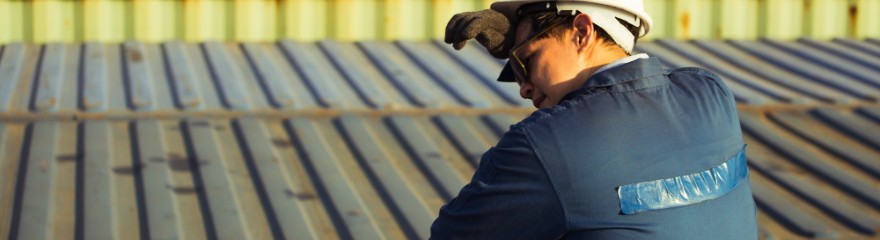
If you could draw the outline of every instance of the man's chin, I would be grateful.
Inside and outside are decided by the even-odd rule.
[[[541,99],[537,102],[533,102],[533,107],[534,105],[536,109],[541,109],[548,108],[554,106],[546,98],[542,98],[544,99]]]

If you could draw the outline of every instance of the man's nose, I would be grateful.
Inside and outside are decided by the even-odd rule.
[[[532,84],[529,82],[527,82],[520,85],[520,94],[521,98],[526,99],[530,99],[532,94],[533,88],[534,88]]]

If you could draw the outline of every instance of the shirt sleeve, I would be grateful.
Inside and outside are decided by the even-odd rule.
[[[556,239],[565,234],[566,225],[563,209],[552,185],[525,134],[518,130],[512,130],[504,135],[497,145],[489,150],[482,156],[479,166],[470,183],[463,187],[458,196],[441,208],[439,215],[431,227],[431,239]]]

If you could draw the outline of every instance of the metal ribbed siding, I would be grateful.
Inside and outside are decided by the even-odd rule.
[[[6,44],[0,52],[0,236],[24,239],[79,237],[128,239],[139,238],[232,239],[425,238],[437,210],[469,180],[481,156],[509,126],[531,112],[530,103],[519,98],[514,85],[493,82],[502,65],[472,44],[463,51],[453,51],[440,42],[332,42],[306,43],[283,41],[271,44],[209,42],[198,44],[171,42],[160,44]],[[749,150],[753,186],[763,236],[769,238],[838,237],[843,239],[877,237],[880,221],[880,116],[878,75],[880,44],[870,41],[800,39],[792,42],[657,41],[640,43],[637,50],[656,56],[669,66],[701,66],[719,74],[735,93]]]

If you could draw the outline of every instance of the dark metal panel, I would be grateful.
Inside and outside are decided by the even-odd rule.
[[[452,199],[465,184],[464,178],[459,173],[455,172],[444,157],[443,154],[434,143],[430,141],[425,132],[411,117],[405,116],[391,116],[387,118],[386,123],[390,125],[397,138],[400,143],[405,146],[412,159],[415,160],[425,174],[428,175],[430,180],[434,182],[440,195],[447,201]]]
[[[408,99],[414,105],[429,108],[437,108],[444,105],[436,91],[429,91],[427,86],[416,79],[427,79],[422,75],[417,73],[412,66],[407,67],[410,63],[401,57],[398,50],[378,42],[359,42],[358,46],[371,60],[384,74]]]
[[[489,126],[497,135],[499,139],[503,134],[509,130],[511,125],[517,122],[514,118],[508,115],[496,114],[490,114],[483,117],[484,120]]]
[[[364,169],[368,170],[376,188],[380,190],[381,194],[387,196],[387,205],[403,220],[398,220],[411,231],[415,238],[424,239],[429,238],[431,223],[436,216],[426,204],[406,182],[399,169],[395,167],[394,160],[388,156],[382,146],[376,143],[382,142],[371,130],[369,125],[361,118],[353,116],[342,116],[337,121],[347,141]]]
[[[22,157],[18,154],[22,153],[22,145],[25,144],[24,126],[20,124],[0,123],[0,238],[6,237],[10,237],[10,228],[13,222],[14,205],[16,197],[17,184],[20,176],[19,166],[22,162]]]
[[[128,171],[136,173],[138,192],[139,213],[141,224],[142,237],[160,239],[185,238],[205,239],[205,231],[202,214],[199,210],[199,202],[194,194],[196,190],[190,170],[190,164],[183,150],[183,142],[178,134],[166,133],[166,129],[161,122],[154,120],[138,120],[132,123],[130,130],[132,140],[134,158],[131,166],[120,166],[113,170],[117,172],[124,172]],[[172,128],[175,132],[179,132],[177,128]]]
[[[80,154],[83,158],[79,179],[85,178],[85,170],[89,158],[96,152],[109,154],[107,158],[109,169],[102,169],[111,174],[108,180],[111,189],[107,190],[111,195],[112,205],[94,207],[112,208],[114,222],[111,226],[117,229],[112,230],[119,239],[135,239],[140,237],[142,232],[146,230],[140,228],[141,224],[138,209],[138,202],[142,198],[138,198],[136,180],[134,171],[123,171],[127,169],[132,169],[132,141],[130,128],[131,124],[125,121],[106,121],[109,127],[105,146],[100,141],[92,143],[89,139],[94,135],[91,126],[80,126],[85,128],[80,131],[79,141],[88,141],[81,144]],[[94,191],[102,191],[83,181],[78,194],[83,194],[90,189]],[[90,226],[84,222],[77,225],[79,232],[83,232]],[[85,214],[76,221],[89,221]],[[83,196],[79,201],[86,201]],[[82,211],[90,211],[87,207]],[[95,228],[101,227],[95,223]],[[100,121],[86,121],[90,122],[102,122]],[[101,171],[99,168],[92,168]]]
[[[479,166],[479,163],[483,154],[490,146],[489,144],[476,134],[478,132],[460,116],[442,115],[432,118],[446,136],[455,146],[465,159],[471,162],[474,167]]]
[[[201,110],[204,106],[205,101],[202,95],[202,91],[206,91],[210,89],[201,89],[197,83],[195,71],[192,61],[186,51],[185,43],[179,42],[169,42],[162,44],[165,59],[168,72],[167,73],[171,87],[174,92],[174,97],[177,107],[186,110]]]
[[[749,113],[741,113],[741,123],[744,130],[750,133],[776,151],[787,157],[788,159],[797,163],[834,184],[839,188],[846,191],[860,200],[875,207],[880,208],[880,191],[876,191],[876,187],[827,162],[822,157],[819,153],[808,148],[800,147],[807,144],[799,144],[793,141],[786,139],[768,124],[762,124],[756,115]]]
[[[862,52],[873,55],[875,57],[880,57],[880,47],[866,42],[850,39],[839,38],[833,40],[834,43],[839,44],[854,49],[854,50]]]
[[[377,224],[361,198],[352,190],[352,182],[341,167],[334,152],[329,150],[323,134],[311,119],[295,118],[286,121],[291,139],[299,145],[300,154],[306,161],[312,178],[317,180],[320,189],[329,199],[332,204],[330,208],[334,210],[334,217],[340,219],[344,225],[339,227],[345,228],[342,232],[350,237],[355,237],[367,239],[379,239],[384,238],[384,234],[377,228]]]
[[[790,204],[791,199],[785,199],[782,195],[775,192],[763,184],[752,181],[751,188],[756,204],[761,208],[772,213],[774,217],[783,221],[788,225],[792,226],[797,233],[805,235],[812,238],[837,238],[837,232],[818,220],[807,214],[802,210]]]
[[[842,45],[827,41],[821,41],[809,38],[800,38],[797,42],[802,44],[819,50],[827,54],[833,55],[843,59],[857,63],[863,67],[871,69],[875,71],[880,68],[880,64],[875,57],[867,53],[849,48]]]
[[[839,130],[844,132],[854,138],[859,140],[875,149],[880,149],[880,129],[877,125],[850,113],[841,113],[841,112],[826,108],[818,108],[813,112],[820,118]]]
[[[50,161],[57,161],[56,170],[54,179],[55,183],[53,205],[49,207],[52,211],[52,218],[51,229],[53,237],[72,236],[76,233],[76,222],[77,212],[76,208],[78,184],[77,183],[77,168],[79,164],[80,158],[78,154],[77,122],[60,122],[58,130],[57,141],[57,148],[53,157],[45,160]]]
[[[129,187],[134,187],[133,182],[114,181],[113,165],[112,158],[119,158],[123,156],[114,156],[113,151],[115,144],[125,145],[126,139],[111,140],[111,123],[104,121],[87,121],[80,124],[79,144],[84,145],[82,154],[81,171],[81,187],[82,220],[79,224],[83,225],[82,236],[86,239],[119,239],[119,227],[116,225],[118,221],[117,213],[119,204],[114,201],[114,184],[124,184],[128,183]]]
[[[290,185],[290,178],[297,178],[296,173],[283,166],[282,161],[287,160],[280,157],[277,152],[273,149],[268,136],[268,130],[263,122],[258,119],[248,117],[234,121],[233,125],[238,139],[238,143],[247,159],[251,174],[257,183],[263,207],[276,238],[295,239],[317,239],[309,216],[304,209],[303,199],[294,197],[294,193],[302,192],[299,186]]]
[[[750,158],[753,167],[767,174],[769,178],[789,189],[806,201],[808,201],[828,214],[845,223],[850,227],[857,231],[868,234],[874,235],[880,225],[878,219],[861,214],[857,208],[845,204],[841,204],[840,200],[824,191],[819,188],[814,187],[814,184],[806,178],[787,171],[774,170],[768,165],[768,161],[758,156]]]
[[[34,122],[27,133],[33,135],[29,146],[40,146],[29,148],[26,156],[23,157],[23,165],[19,174],[19,186],[22,187],[21,196],[17,196],[10,237],[21,239],[47,239],[52,237],[55,217],[53,209],[57,192],[57,175],[58,167],[55,158],[57,152],[60,123],[53,121]]]
[[[249,59],[240,43],[230,42],[226,42],[221,44],[229,58],[229,61],[236,66],[242,78],[236,80],[242,88],[241,90],[243,95],[250,105],[250,111],[255,111],[268,110],[273,108],[272,104],[266,92],[262,86],[262,82],[259,78],[255,68],[250,66]]]
[[[123,44],[124,59],[125,76],[123,76],[126,80],[127,93],[129,106],[136,111],[150,111],[159,108],[155,84],[161,83],[155,80],[162,76],[156,76],[150,61],[146,60],[149,56],[146,54],[147,50],[143,43],[139,42],[129,41]]]
[[[805,60],[809,60],[817,65],[830,69],[834,73],[841,75],[847,76],[852,79],[857,80],[862,83],[876,88],[880,87],[880,79],[875,78],[880,74],[879,70],[862,67],[846,58],[840,58],[834,55],[814,50],[803,45],[797,42],[785,42],[766,39],[762,42],[789,53],[801,57]]]
[[[306,107],[315,107],[307,96],[294,95],[289,83],[283,78],[278,65],[267,55],[263,47],[257,44],[249,43],[243,43],[242,48],[249,60],[251,68],[255,69],[255,72],[260,80],[265,94],[269,100],[276,108],[287,109],[298,109]],[[289,78],[294,78],[299,82],[298,76],[286,76]]]
[[[329,69],[330,63],[315,45],[284,40],[279,43],[279,50],[283,52],[287,60],[296,70],[307,84],[314,96],[321,105],[328,108],[361,108],[362,104],[354,97],[354,94],[340,93],[345,87],[346,83],[336,71]]]
[[[774,120],[788,130],[806,139],[825,150],[834,154],[856,166],[858,169],[870,173],[880,180],[880,161],[876,161],[880,158],[880,152],[866,147],[860,147],[845,136],[841,136],[831,133],[833,130],[814,120],[802,113],[782,112],[776,112],[769,114],[770,119]]]
[[[731,41],[732,45],[768,61],[785,69],[801,76],[806,79],[820,83],[827,86],[850,94],[859,98],[871,101],[877,101],[880,97],[880,91],[875,90],[868,86],[845,77],[823,69],[824,67],[789,55],[777,49],[758,42]]]
[[[246,215],[248,211],[242,206],[241,193],[248,192],[236,187],[236,172],[245,172],[247,171],[231,163],[229,158],[223,155],[218,146],[218,136],[212,130],[210,121],[205,119],[182,120],[181,125],[187,144],[189,155],[190,165],[193,169],[195,183],[205,201],[202,205],[203,214],[208,217],[206,223],[209,238],[232,239],[249,239],[254,237],[251,232],[254,226],[248,226]]]
[[[877,123],[880,124],[880,108],[864,107],[859,107],[857,111],[867,118],[871,119]]]
[[[385,109],[390,108],[395,103],[390,94],[379,86],[379,81],[384,81],[379,73],[373,69],[368,61],[353,44],[345,44],[330,40],[326,40],[318,43],[319,46],[333,63],[339,71],[343,74],[350,85],[354,87],[361,99],[368,105],[374,108],[381,109]]]
[[[485,98],[486,94],[480,94],[475,88],[476,86],[470,85],[475,81],[469,75],[461,74],[461,69],[455,69],[452,63],[435,48],[430,43],[424,42],[401,41],[396,44],[427,73],[444,89],[452,94],[458,101],[464,105],[475,108],[487,108],[493,105],[489,100]]]
[[[35,91],[35,96],[32,102],[31,109],[40,112],[53,112],[58,110],[61,99],[61,92],[66,64],[64,63],[66,53],[64,44],[58,43],[48,44],[43,47],[39,71],[39,77],[36,81]]]
[[[199,90],[200,99],[203,101],[202,110],[211,110],[215,111],[222,110],[224,107],[220,98],[222,94],[216,79],[213,79],[209,70],[209,64],[203,48],[197,43],[186,43],[182,45],[183,54],[185,54],[190,61],[191,65],[192,75],[195,77],[193,82]]]
[[[757,75],[793,90],[827,102],[844,104],[855,102],[850,96],[833,89],[829,89],[822,85],[809,81],[800,81],[800,78],[793,74],[770,66],[767,64],[761,64],[765,62],[760,59],[742,52],[723,42],[717,41],[695,40],[694,44],[707,51],[724,60],[749,71],[753,74]]]
[[[639,43],[640,50],[652,56],[658,56],[665,62],[674,68],[691,67],[695,67],[699,65],[697,63],[679,56],[673,52],[665,49],[658,45],[651,42],[646,43]],[[722,79],[733,92],[735,99],[739,102],[758,105],[772,101],[763,94],[757,92],[735,81],[727,81],[728,76],[722,74]]]
[[[226,119],[214,119],[209,122],[210,126],[205,126],[202,130],[206,133],[210,133],[214,138],[214,142],[217,147],[217,155],[221,157],[222,163],[228,177],[230,185],[231,193],[235,195],[244,227],[248,228],[251,239],[267,239],[273,236],[281,236],[271,224],[273,219],[270,219],[263,206],[267,206],[265,199],[261,196],[257,178],[251,170],[246,155],[242,150],[239,135],[233,131],[234,127],[231,122]],[[284,190],[278,191],[289,196]],[[215,214],[211,216],[217,218]]]
[[[721,75],[726,79],[732,80],[749,87],[778,100],[794,104],[806,104],[811,102],[811,100],[791,90],[773,83],[759,76],[753,74],[744,69],[728,63],[717,57],[699,48],[692,44],[686,42],[666,40],[656,40],[658,44],[686,57],[695,62],[700,63],[708,69]],[[664,58],[665,55],[658,55]]]
[[[313,178],[314,176],[310,168],[305,168],[308,164],[303,156],[303,153],[295,141],[291,137],[289,133],[286,121],[282,119],[261,119],[261,121],[268,130],[267,136],[271,142],[271,148],[275,150],[279,156],[279,163],[288,174],[287,179],[292,187],[290,192],[284,193],[291,197],[296,198],[303,207],[302,210],[309,219],[312,227],[319,239],[337,239],[344,235],[345,228],[340,219],[334,219],[335,211],[332,210],[332,204],[329,199],[322,191],[320,181]]]
[[[80,99],[80,105],[85,111],[96,112],[105,111],[108,106],[108,71],[107,52],[104,44],[95,42],[84,43],[83,61],[83,71],[81,80],[82,84],[82,96]]]
[[[18,82],[23,72],[23,68],[25,68],[25,60],[26,46],[21,43],[14,43],[3,46],[2,55],[0,55],[0,112],[7,112],[11,106]]]
[[[106,105],[105,111],[112,112],[127,112],[131,109],[128,108],[126,89],[124,79],[124,62],[123,49],[120,45],[114,44],[112,45],[104,45],[104,49],[107,78],[106,85],[107,83],[106,101],[105,105]]]
[[[434,44],[456,60],[463,67],[467,69],[479,79],[483,84],[491,89],[509,104],[521,107],[532,107],[531,101],[521,98],[519,94],[519,88],[516,84],[510,83],[496,82],[503,65],[499,64],[498,59],[488,58],[484,51],[472,43],[467,45],[462,49],[458,51],[437,39]]]
[[[251,97],[246,94],[242,84],[246,79],[238,68],[243,66],[235,64],[227,49],[220,42],[207,42],[202,44],[202,49],[206,57],[206,61],[218,88],[224,105],[228,108],[236,110],[248,110],[252,108],[250,101]]]

